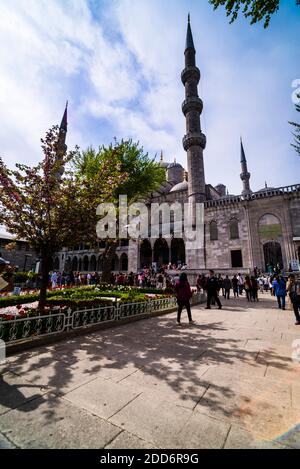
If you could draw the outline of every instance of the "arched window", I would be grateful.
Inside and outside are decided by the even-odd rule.
[[[210,224],[210,241],[214,241],[218,240],[218,229],[217,222],[213,221]]]
[[[150,267],[152,262],[152,250],[150,241],[149,241],[145,239],[145,240],[142,241],[140,249],[140,264],[141,268],[148,267]]]
[[[125,272],[128,271],[128,258],[126,254],[124,252],[121,257],[121,271]]]
[[[185,245],[183,239],[175,238],[174,238],[171,243],[171,263],[174,264],[179,265],[185,264],[186,259],[185,250]]]
[[[116,254],[113,260],[112,266],[112,270],[114,271],[118,271],[119,269],[119,259],[117,255]]]
[[[167,243],[165,239],[160,238],[156,240],[154,247],[154,260],[158,265],[160,267],[169,263],[169,248]]]
[[[230,239],[232,240],[239,239],[239,225],[237,220],[236,219],[232,219],[230,222]]]
[[[259,231],[260,239],[263,241],[280,240],[282,237],[282,226],[280,221],[275,215],[271,214],[265,214],[259,221]]]
[[[94,272],[95,271],[96,271],[97,264],[96,257],[93,255],[90,260],[90,271]]]
[[[98,271],[102,271],[103,269],[103,261],[102,256],[99,256],[98,259],[97,265],[97,269]]]
[[[89,270],[89,260],[88,256],[84,256],[83,261],[83,270],[84,272],[88,272]]]
[[[73,272],[78,270],[78,261],[77,257],[74,257],[72,260],[72,270]]]

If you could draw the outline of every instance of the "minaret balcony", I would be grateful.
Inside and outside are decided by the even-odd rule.
[[[251,175],[249,172],[243,172],[245,173],[241,173],[240,177],[242,181],[248,181],[250,179]]]
[[[182,71],[181,78],[183,84],[186,85],[184,84],[188,81],[197,81],[195,82],[199,83],[201,77],[200,70],[195,66],[188,66]]]
[[[182,111],[185,116],[191,111],[195,111],[200,113],[201,115],[203,108],[203,101],[198,97],[189,97],[183,102],[182,107]]]
[[[202,133],[189,133],[183,137],[183,146],[185,151],[188,151],[192,146],[196,146],[200,147],[204,150],[206,146],[206,136]]]

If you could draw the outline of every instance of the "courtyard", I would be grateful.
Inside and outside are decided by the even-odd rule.
[[[295,340],[300,339],[300,329],[295,326],[292,311],[277,310],[275,300],[267,294],[260,296],[260,303],[247,303],[245,298],[224,301],[224,309],[206,311],[203,305],[192,308],[196,324],[189,326],[183,312],[183,327],[177,327],[174,313],[80,336],[70,340],[30,350],[10,357],[1,365],[0,386],[0,448],[103,448],[107,449],[152,448],[196,449],[207,448],[300,448],[300,363],[292,354],[296,355]]]

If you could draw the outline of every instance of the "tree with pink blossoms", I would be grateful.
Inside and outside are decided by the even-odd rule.
[[[77,243],[88,242],[96,238],[96,209],[99,204],[111,200],[118,185],[126,180],[126,174],[122,171],[115,151],[111,152],[109,157],[103,159],[96,175],[92,178],[77,175],[72,170],[71,162],[78,153],[78,147],[73,151],[66,152],[66,147],[61,147],[59,127],[53,127],[46,134],[45,138],[41,140],[42,144],[43,159],[40,163],[32,167],[22,164],[17,164],[14,170],[8,168],[0,157],[0,224],[4,224],[9,232],[18,238],[27,240],[40,257],[42,279],[39,302],[39,308],[43,309],[45,304],[49,276],[53,255],[64,247],[71,248]]]

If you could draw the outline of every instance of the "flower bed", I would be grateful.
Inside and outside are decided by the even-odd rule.
[[[48,313],[46,311],[55,307],[77,309],[96,306],[109,306],[117,303],[127,303],[144,302],[150,299],[156,299],[170,297],[170,295],[146,290],[142,290],[135,288],[104,289],[99,286],[87,286],[53,291],[48,291],[47,298],[46,309],[43,314]],[[30,315],[37,312],[38,298],[38,294],[16,296],[12,295],[0,299],[0,317],[4,320],[12,319],[16,316],[18,317],[25,314]],[[28,308],[24,305],[29,304]]]

